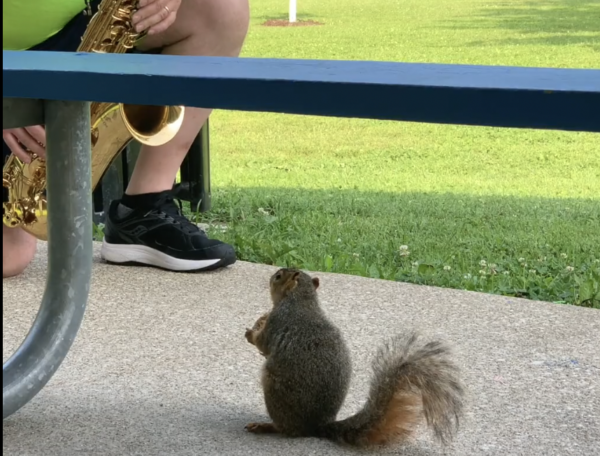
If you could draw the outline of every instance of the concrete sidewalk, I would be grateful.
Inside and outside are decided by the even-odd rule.
[[[267,455],[343,455],[350,451],[316,439],[293,439],[245,434],[244,427],[248,422],[267,419],[258,379],[262,358],[244,339],[244,329],[269,307],[267,285],[273,267],[241,263],[227,270],[201,274],[175,274],[149,268],[107,266],[101,262],[97,245],[92,289],[85,323],[64,365],[35,399],[3,423],[3,455]],[[321,279],[321,297],[324,308],[345,334],[353,354],[355,374],[342,417],[358,409],[365,397],[370,375],[369,364],[373,352],[386,336],[414,327],[446,336],[455,346],[469,392],[467,415],[453,447],[442,449],[424,432],[413,444],[378,452],[383,454],[422,455],[578,455],[599,455],[600,447],[600,312],[596,310],[339,275],[318,274]],[[30,327],[44,290],[46,249],[43,243],[35,262],[22,277],[3,281],[3,359],[11,355]]]

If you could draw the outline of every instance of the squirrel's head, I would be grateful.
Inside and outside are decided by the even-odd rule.
[[[270,277],[270,290],[272,299],[274,305],[278,305],[281,301],[291,293],[307,295],[307,297],[314,296],[319,286],[319,279],[311,276],[297,269],[286,268],[282,268]]]

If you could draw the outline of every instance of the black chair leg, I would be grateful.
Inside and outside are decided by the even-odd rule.
[[[178,193],[182,199],[190,202],[190,210],[193,212],[205,212],[211,209],[210,166],[210,154],[209,125],[207,121],[194,141],[189,152],[183,162],[180,171],[181,181],[179,185]]]
[[[201,159],[201,166],[199,175],[200,177],[200,198],[201,202],[200,207],[200,212],[206,212],[210,210],[212,205],[211,196],[211,185],[210,162],[210,148],[209,127],[208,118],[199,135]]]
[[[102,179],[97,186],[93,193],[93,205],[94,209],[93,220],[95,224],[105,223],[106,214],[108,211],[110,204],[113,200],[121,198],[125,187],[123,176],[124,172],[121,156],[125,154],[121,154],[109,167]]]

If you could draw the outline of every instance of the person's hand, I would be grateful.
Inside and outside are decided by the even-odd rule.
[[[179,8],[181,4],[181,0],[139,0],[139,10],[132,16],[132,24],[138,33],[145,31],[150,35],[158,34],[164,31],[174,23]]]
[[[3,139],[13,154],[25,163],[30,163],[32,158],[30,154],[24,147],[38,156],[44,158],[46,154],[45,143],[46,145],[46,134],[43,126],[32,126],[30,127],[7,129],[3,130]]]

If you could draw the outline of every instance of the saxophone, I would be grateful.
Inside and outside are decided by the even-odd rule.
[[[184,106],[169,106],[171,107],[94,102],[90,104],[92,157],[92,189],[95,189],[110,165],[123,149],[134,139],[143,144],[154,146],[165,144],[177,134],[183,121]],[[3,186],[8,189],[8,202],[3,204],[4,208],[3,222],[10,227],[20,227],[42,241],[47,239],[46,167],[43,159],[31,153],[31,161],[28,165],[12,154],[7,160],[3,169]],[[138,0],[102,0],[96,13],[89,22],[77,52],[110,53],[123,53],[132,48],[146,33],[138,34],[131,24],[131,16],[137,10]],[[88,3],[86,14],[92,14]]]

